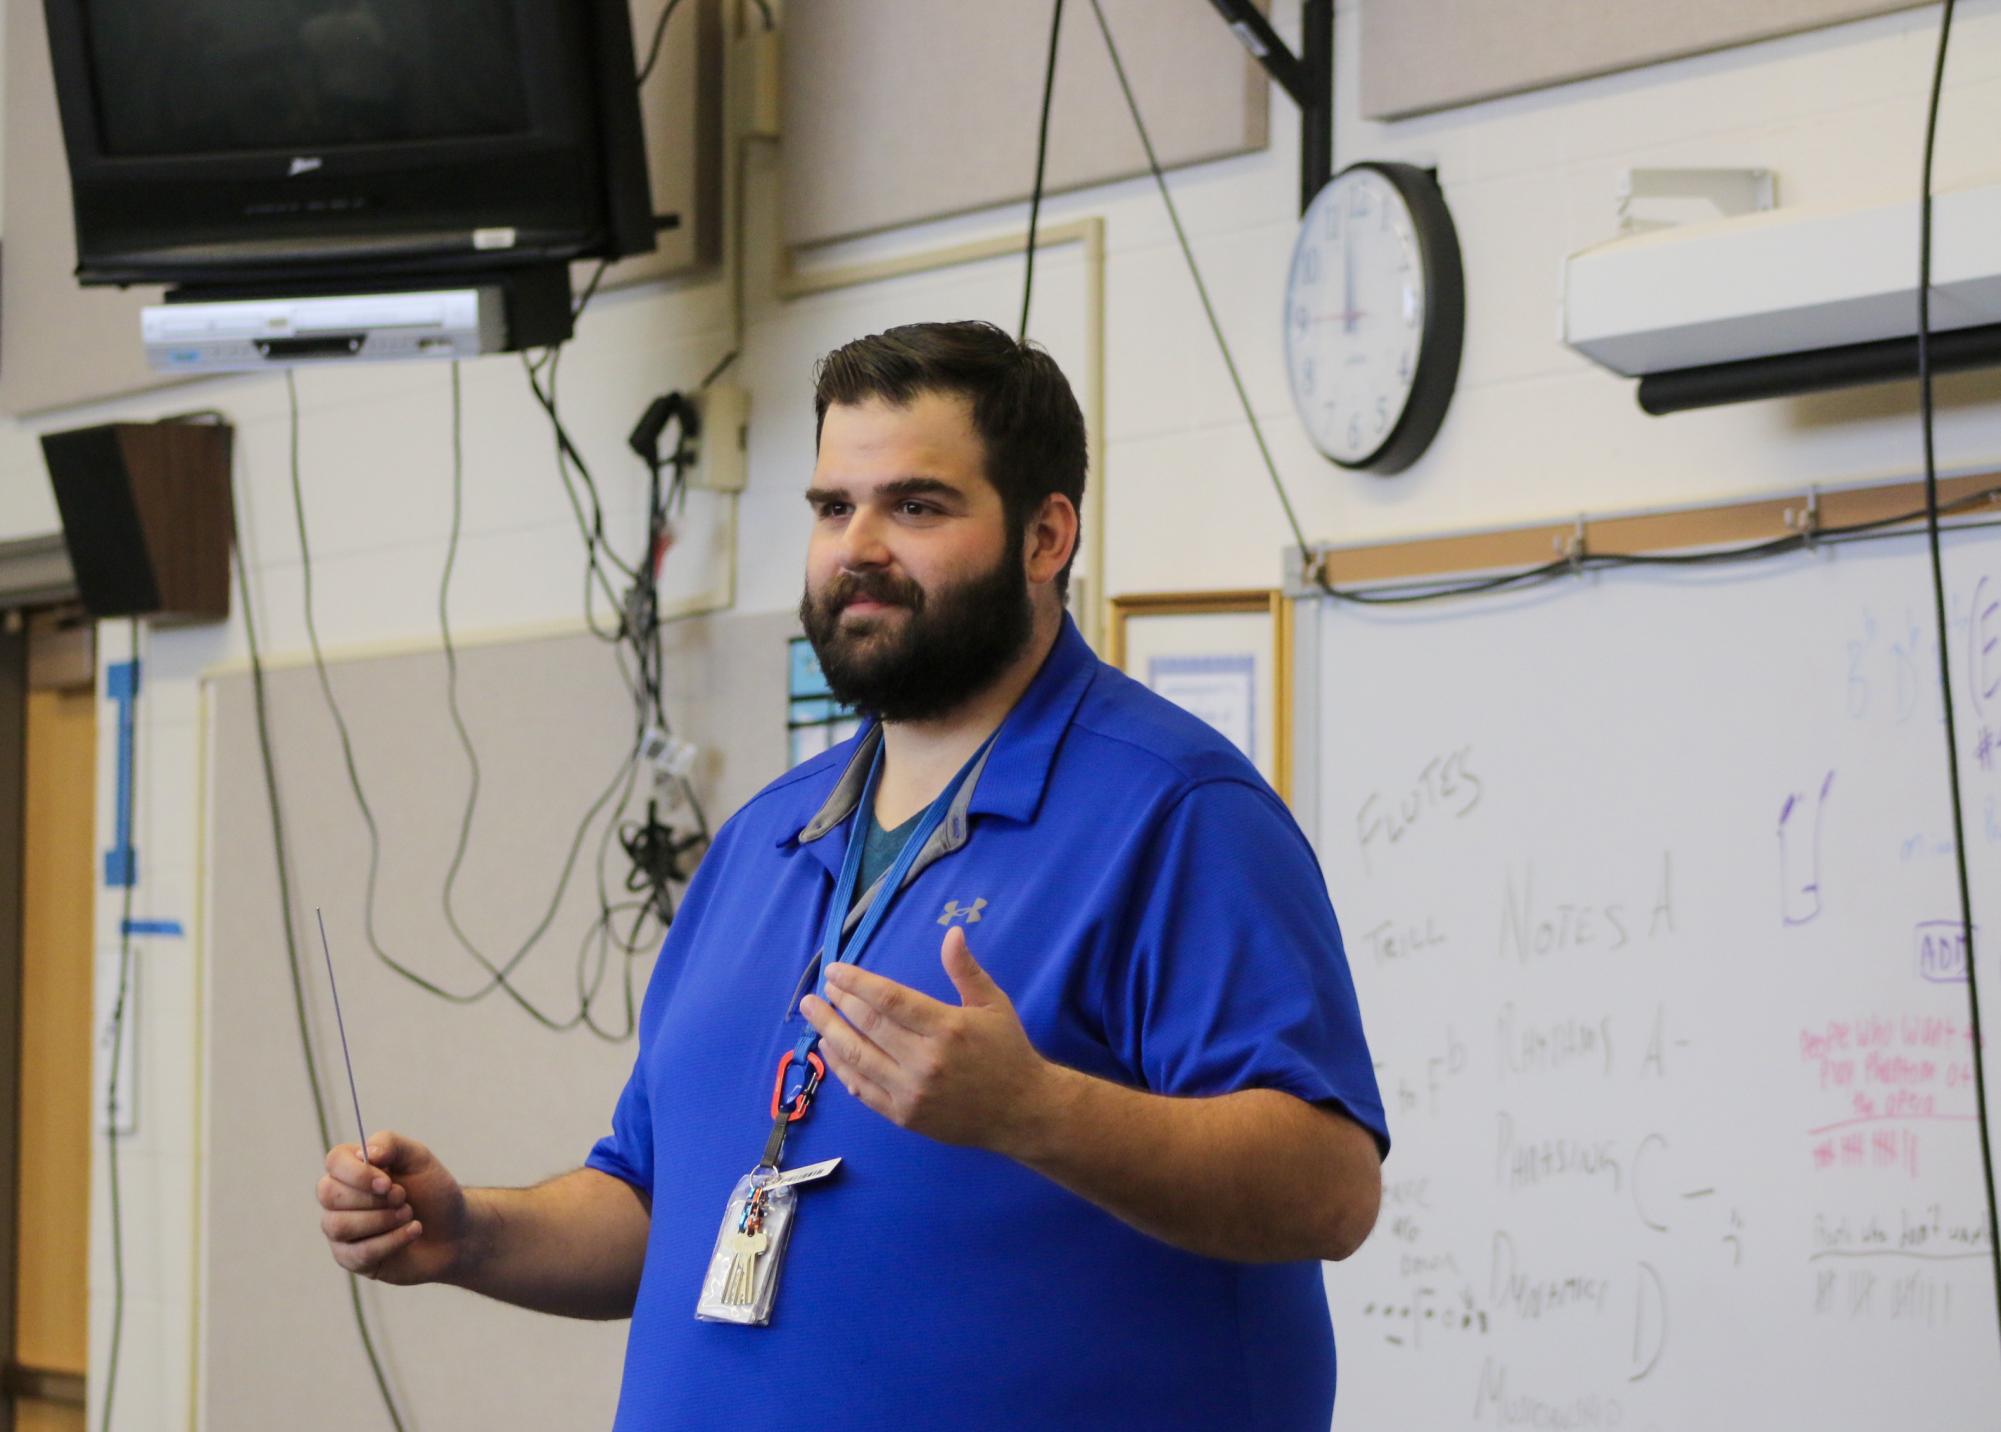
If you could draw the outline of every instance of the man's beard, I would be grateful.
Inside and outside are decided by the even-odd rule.
[[[1025,570],[1017,553],[1006,552],[990,571],[928,592],[913,581],[878,571],[839,572],[816,597],[809,587],[802,597],[799,615],[833,696],[843,703],[891,722],[926,721],[947,714],[989,686],[1026,646],[1032,633],[1032,612]],[[843,621],[842,608],[860,596],[902,607],[906,614],[899,619],[889,610],[857,621]]]

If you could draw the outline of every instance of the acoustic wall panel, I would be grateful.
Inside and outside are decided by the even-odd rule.
[[[993,4],[990,0],[792,0],[784,12],[784,236],[791,245],[814,244],[1022,199],[1031,194],[1051,9],[1048,3]],[[1183,165],[1259,149],[1266,144],[1269,81],[1207,0],[1103,0],[1103,7],[1162,164]],[[1070,189],[1146,173],[1145,158],[1089,5],[1065,6],[1047,164],[1047,189]]]
[[[1361,0],[1361,101],[1367,119],[1395,119],[1908,8],[1921,0],[1681,0],[1671,5],[1606,2],[1602,0]]]

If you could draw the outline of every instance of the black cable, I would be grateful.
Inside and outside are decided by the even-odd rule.
[[[106,1143],[114,1293],[111,1334],[101,1425],[103,1432],[109,1432],[121,1349],[124,1305],[124,1274],[122,1250],[122,1218],[118,1164],[118,1093],[124,1023],[131,968],[131,926],[137,870],[127,866],[121,900],[119,973],[110,1031],[112,1049],[106,1098]],[[139,622],[136,616],[130,620],[130,658],[131,684],[127,714],[130,729],[120,824],[128,834],[127,860],[132,860],[130,846],[136,842],[133,814],[138,777],[140,664]]]
[[[648,428],[645,418],[631,441],[649,469],[648,536],[644,578],[632,587],[628,619],[634,627],[634,646],[641,663],[643,719],[655,725],[668,740],[673,732],[664,704],[664,657],[663,628],[658,609],[657,562],[670,531],[669,513],[685,500],[687,468],[694,462],[688,404],[672,393],[655,404],[667,415],[659,428]],[[679,794],[696,821],[696,835],[676,842],[670,829],[658,823],[656,806],[650,802],[647,822],[630,838],[620,837],[633,866],[626,890],[651,889],[651,901],[665,923],[671,923],[673,908],[671,882],[686,879],[679,871],[681,857],[707,845],[711,833],[693,783],[682,775],[677,780]],[[675,425],[675,442],[665,458],[661,457],[659,440],[669,420]],[[732,350],[712,370],[700,385],[705,389],[737,356]],[[663,487],[662,474],[671,468],[673,478]]]
[[[599,260],[590,278],[572,308],[572,324],[579,320],[598,291],[612,261],[607,257]]]
[[[507,979],[542,939],[554,921],[588,831],[615,791],[628,782],[628,773],[637,766],[643,725],[613,778],[591,804],[573,835],[547,908],[518,950],[503,964],[496,966],[466,940],[467,950],[489,975],[487,982],[469,993],[449,991],[396,960],[382,945],[375,926],[376,893],[379,881],[381,845],[379,827],[363,788],[347,723],[334,693],[318,636],[314,609],[311,555],[305,515],[299,445],[300,423],[295,379],[290,369],[286,372],[290,420],[291,485],[301,554],[305,620],[310,650],[322,694],[337,729],[350,788],[368,831],[370,852],[364,907],[364,931],[372,952],[397,974],[431,994],[455,1004],[470,1004],[500,989],[543,1027],[560,1033],[584,1022],[596,1034],[614,1042],[621,1037],[598,1029],[585,1009],[561,1022],[543,1013]]]
[[[1038,131],[1035,171],[1027,236],[1022,309],[1017,341],[1026,342],[1033,282],[1040,208],[1044,190],[1046,161],[1052,99],[1058,54],[1064,0],[1054,0]]]
[[[558,458],[558,466],[586,541],[589,558],[593,566],[597,566],[599,552],[627,580],[636,577],[636,570],[623,562],[609,546],[604,531],[602,502],[587,463],[571,438],[558,409],[554,382],[561,356],[560,346],[549,354],[549,386],[545,389],[537,373],[524,354],[522,360],[534,395],[551,422]],[[569,474],[573,467],[590,500],[591,516],[586,523],[579,502],[570,486]]]
[[[438,599],[438,619],[447,671],[446,689],[448,710],[469,766],[469,786],[456,843],[441,892],[441,902],[448,926],[462,947],[477,957],[478,952],[457,919],[453,899],[456,880],[467,853],[482,780],[482,769],[458,699],[458,660],[450,628],[449,605],[450,589],[462,527],[463,505],[463,399],[460,366],[455,360],[450,366],[452,477],[452,517]]]
[[[657,560],[670,529],[669,516],[685,507],[687,470],[693,460],[685,423],[670,459],[663,463],[655,447],[640,454],[649,464],[649,501],[645,552],[638,567],[619,560],[604,534],[602,503],[589,468],[561,420],[556,394],[563,345],[556,345],[532,363],[523,355],[525,373],[539,405],[549,418],[556,441],[558,469],[586,546],[585,611],[587,625],[598,638],[630,647],[638,673],[636,681],[620,661],[620,672],[635,700],[637,743],[643,743],[649,721],[671,737],[662,688],[663,659],[657,595]],[[708,823],[692,783],[684,777],[678,780],[680,797],[696,819],[697,835],[681,847],[705,846],[710,838]],[[593,581],[619,614],[617,625],[609,630],[598,628],[593,600]],[[704,391],[740,357],[738,348],[724,354],[697,385]],[[601,262],[577,303],[573,317],[579,316],[596,291],[606,266]],[[622,598],[614,589],[599,559],[600,553],[629,581]],[[651,904],[670,921],[673,901],[670,889],[655,887]],[[613,911],[608,896],[601,891],[598,933],[608,930]],[[573,469],[590,500],[591,516],[586,520],[571,474]],[[642,921],[626,939],[629,954],[637,953]],[[662,488],[661,475],[666,466],[672,467],[672,481]],[[618,808],[622,809],[631,787],[629,781]]]
[[[622,603],[600,561],[600,552],[627,578],[635,575],[610,549],[604,537],[602,507],[593,478],[562,423],[552,393],[543,390],[534,367],[524,353],[521,363],[533,393],[550,421],[555,438],[558,473],[587,548],[584,576],[586,622],[591,632],[601,640],[618,643],[628,635],[622,617],[618,625],[608,630],[598,627],[592,593],[594,581],[616,611],[622,611]],[[588,518],[571,477],[573,463],[590,497],[591,514]]]
[[[655,26],[646,57],[636,76],[636,85],[643,87],[657,64],[668,23],[681,0],[667,0]]]
[[[1923,520],[1927,513],[1922,509],[1890,516],[1777,537],[1741,545],[1686,553],[1628,553],[1584,551],[1529,568],[1455,582],[1418,582],[1368,588],[1336,588],[1322,575],[1318,580],[1319,595],[1353,605],[1406,605],[1482,594],[1503,589],[1531,586],[1588,572],[1631,567],[1684,567],[1741,563],[1873,537],[1901,535],[1890,530]],[[2001,485],[1971,493],[1942,506],[1941,513],[1963,512],[2001,500]]]
[[[698,388],[705,390],[738,359],[740,350],[733,349],[724,355],[698,383]]]
[[[272,742],[265,680],[245,559],[240,541],[232,541],[231,548],[251,667],[254,708],[269,812],[287,959],[296,1023],[317,1125],[320,1151],[330,1150],[333,1144],[323,1102],[322,1089],[306,1014],[294,924],[292,886]],[[395,1432],[405,1431],[375,1348],[360,1299],[358,1276],[347,1274],[351,1307],[364,1351]],[[235,532],[247,531],[238,514]]]
[[[1969,1007],[1977,1117],[1997,1313],[2001,1309],[2001,1215],[1997,1215],[1997,1195],[1984,1065],[1983,1040],[1958,749],[1951,680],[1946,593],[1942,559],[1934,433],[1933,382],[1930,364],[1930,294],[1932,278],[1932,183],[1935,137],[1955,0],[1944,0],[1926,124],[1921,185],[1917,344],[1925,474],[1926,526],[1932,579],[1957,879]]]
[[[599,289],[611,263],[609,258],[600,259],[580,295],[576,298],[571,307],[571,321],[573,330]],[[545,366],[555,361],[568,340],[545,348],[540,357],[529,363],[530,370],[539,374]]]
[[[1297,546],[1304,552],[1308,544],[1275,464],[1208,293],[1129,82],[1119,52],[1099,0],[1089,0],[1159,192],[1236,394]]]

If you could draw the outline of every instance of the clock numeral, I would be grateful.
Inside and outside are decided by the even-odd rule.
[[[1352,449],[1361,447],[1362,438],[1359,414],[1350,417],[1348,432],[1348,445]]]
[[[1407,381],[1411,377],[1413,354],[1407,350],[1400,355],[1397,367],[1397,375],[1399,379]]]
[[[1307,307],[1303,304],[1294,305],[1292,313],[1293,327],[1298,338],[1303,341],[1310,334],[1311,326],[1311,317]]]
[[[1388,398],[1384,396],[1379,396],[1376,401],[1376,431],[1378,435],[1386,430],[1389,420],[1389,405]]]
[[[1321,253],[1319,249],[1309,248],[1303,253],[1301,262],[1302,278],[1307,285],[1317,285],[1320,279]]]

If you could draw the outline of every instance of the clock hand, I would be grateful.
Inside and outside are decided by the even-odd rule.
[[[1343,268],[1343,320],[1345,333],[1353,333],[1354,321],[1357,316],[1354,304],[1354,269],[1352,244],[1344,233],[1342,244]]]

